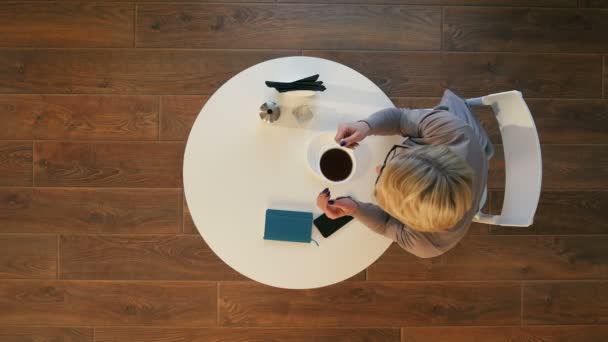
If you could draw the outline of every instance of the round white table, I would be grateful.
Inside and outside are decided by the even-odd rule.
[[[375,166],[381,163],[389,148],[402,139],[395,137],[368,137],[357,150],[357,171],[350,183],[337,186],[329,185],[314,175],[308,167],[306,157],[308,142],[322,132],[335,132],[338,122],[359,120],[380,109],[394,106],[388,97],[371,81],[356,71],[338,63],[323,59],[297,56],[269,60],[246,69],[225,83],[207,102],[197,118],[189,135],[184,158],[184,182],[185,194],[192,218],[202,237],[221,260],[246,277],[271,286],[294,289],[315,288],[337,283],[359,273],[381,256],[392,241],[373,232],[355,220],[326,239],[313,227],[313,237],[320,245],[263,240],[265,213],[268,208],[312,212],[315,218],[322,213],[315,205],[316,195],[326,187],[330,187],[332,197],[350,195],[360,200],[373,202],[373,187],[376,176]],[[328,89],[309,98],[279,93],[263,84],[267,80],[289,82],[318,73]],[[257,109],[267,100],[275,100],[282,108],[280,120],[270,125],[260,120]],[[299,125],[291,113],[291,109],[306,102],[316,115],[308,122]]]

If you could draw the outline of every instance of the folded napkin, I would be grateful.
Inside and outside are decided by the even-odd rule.
[[[274,88],[281,93],[291,91],[300,90],[319,91],[323,91],[327,88],[324,86],[322,81],[318,81],[319,74],[308,77],[292,82],[287,83],[285,82],[280,82],[266,81],[265,84],[269,87]]]

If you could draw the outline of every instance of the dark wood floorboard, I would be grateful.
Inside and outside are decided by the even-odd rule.
[[[176,188],[182,186],[182,170],[184,143],[80,143],[58,142],[38,142],[35,147],[35,182],[37,186],[65,186],[84,187],[88,186],[107,187],[139,187]]]
[[[608,236],[490,236],[468,235],[456,247],[441,256],[430,259],[419,259],[405,252],[395,244],[368,269],[368,279],[376,281],[479,280],[486,280],[577,279],[608,279]]]
[[[147,325],[206,326],[215,325],[217,318],[216,284],[208,282],[117,282],[43,281],[25,280],[5,280],[0,283],[0,325],[25,325],[29,324],[46,326],[95,325],[99,326],[118,325]]]
[[[96,342],[113,342],[117,341],[146,342],[184,341],[195,342],[232,342],[253,341],[278,342],[400,342],[400,329],[389,328],[367,329],[363,328],[353,329],[319,328],[260,329],[256,328],[252,329],[209,328],[205,329],[177,329],[173,328],[161,329],[149,328],[143,329],[139,328],[101,328],[96,330]]]
[[[434,342],[439,341],[462,342],[478,341],[489,342],[541,342],[603,342],[608,334],[608,326],[527,326],[523,327],[412,327],[404,328],[402,334],[402,342]]]
[[[194,223],[189,210],[185,196],[184,195],[183,204],[183,232],[186,234],[199,234],[199,233],[195,224]]]
[[[572,99],[547,99],[527,98],[526,102],[533,116],[541,144],[608,144],[608,101],[601,99],[590,99],[586,100]],[[475,107],[474,112],[494,144],[501,144],[502,142],[497,121],[490,107]],[[439,104],[440,97],[425,97],[421,98],[393,97],[393,102],[396,107],[405,108],[433,108]]]
[[[0,139],[21,140],[29,139],[44,140],[58,139],[67,140],[158,140],[158,116],[159,102],[157,98],[152,96],[101,96],[81,95],[75,96],[53,95],[6,95],[0,95]]]
[[[533,116],[538,131],[541,144],[608,144],[608,100],[589,100],[531,99],[526,101]],[[488,132],[493,142],[500,142],[499,130],[496,124],[490,126],[488,117],[486,126],[491,128]]]
[[[115,280],[121,279],[154,280],[241,280],[247,279],[221,261],[209,248],[200,236],[194,235],[170,236],[160,235],[156,236],[61,236],[60,251],[61,268],[60,279],[82,279]]]
[[[0,238],[0,279],[17,279],[40,278],[55,279],[57,271],[57,237],[48,235],[42,236],[26,236],[2,235]]]
[[[344,3],[372,3],[395,4],[429,5],[458,5],[469,6],[473,5],[484,6],[523,6],[556,7],[577,7],[577,0],[540,0],[531,2],[526,0],[276,0],[279,2],[303,2],[312,3],[321,2]],[[597,1],[604,1],[602,0],[594,0]]]
[[[523,294],[523,323],[527,325],[546,324],[550,325],[559,324],[606,324],[608,320],[608,282],[585,282],[541,283],[524,283]]]
[[[520,320],[520,285],[516,283],[487,284],[479,283],[420,283],[416,284],[406,283],[346,282],[328,287],[302,291],[284,290],[253,283],[231,283],[227,282],[220,285],[220,324],[228,326],[306,326],[312,324],[319,326],[388,326],[411,325],[499,325],[518,324]]]
[[[392,97],[391,100],[395,107],[402,108],[432,108],[438,105],[440,101],[441,97]]]
[[[552,190],[565,189],[584,190],[608,189],[608,145],[543,145],[541,150],[543,162],[542,189]],[[488,181],[488,189],[504,189],[505,169],[505,163],[502,151],[502,146],[498,145],[496,156],[491,160]]]
[[[278,2],[283,3],[330,3],[349,4],[366,3],[416,5],[424,5],[477,6],[516,6],[539,7],[577,7],[577,0],[539,0],[532,2],[528,0],[188,0],[187,3],[270,3]],[[147,3],[151,2],[158,3],[184,3],[184,0],[137,0],[136,3]],[[605,0],[580,0],[580,1],[589,3],[589,7],[601,7]],[[20,0],[20,2],[42,2],[47,1],[51,2],[57,0]],[[134,2],[134,0],[111,0],[114,2]],[[80,0],[80,2],[94,2],[98,0]]]
[[[390,96],[397,97],[411,97],[440,96],[446,87],[452,89],[461,96],[474,97],[515,89],[522,91],[525,97],[553,97],[602,98],[601,77],[602,61],[599,55],[512,54],[482,53],[379,52],[357,51],[304,51],[305,55],[325,58],[340,62],[361,72],[372,80]]]
[[[512,227],[490,226],[490,234],[524,234],[528,235],[565,234],[569,235],[600,234],[608,234],[608,192],[602,191],[542,191],[533,224],[529,227]],[[500,214],[504,197],[503,192],[492,192],[490,196],[492,196],[491,213]]]
[[[608,1],[602,0],[116,0],[14,0],[0,3],[0,341],[18,342],[170,342],[201,341],[360,342],[465,341],[496,342],[605,342],[608,331],[608,180]],[[203,105],[220,86],[243,69],[272,58],[297,55],[318,56],[346,64],[371,79],[400,107],[432,108],[447,87],[466,98],[515,89],[521,91],[534,117],[543,153],[543,191],[532,227],[504,227],[473,224],[462,242],[444,256],[419,260],[394,245],[376,263],[343,283],[318,289],[296,291],[271,288],[246,279],[217,258],[198,233],[183,195],[182,164],[184,148],[191,128]],[[505,178],[502,144],[497,123],[489,107],[475,109],[497,150],[490,173],[486,212],[500,214]]]
[[[0,68],[7,70],[5,79],[0,80],[0,93],[45,93],[164,94],[210,94],[221,84],[242,69],[267,59],[297,54],[295,51],[238,51],[222,52],[214,50],[202,52],[187,50],[155,50],[153,54],[148,50],[51,50],[42,51],[22,50],[0,51]],[[365,74],[391,96],[439,96],[447,86],[463,96],[478,96],[500,91],[519,89],[528,97],[565,97],[598,98],[602,97],[601,86],[602,58],[595,55],[552,55],[500,54],[488,53],[470,54],[418,52],[364,52],[304,51],[305,55],[327,58],[346,64]]]
[[[186,141],[196,118],[204,105],[208,99],[208,96],[162,96],[161,103],[160,140],[169,140]]]
[[[502,8],[449,7],[444,10],[444,46],[447,50],[460,51],[510,51],[533,52],[560,52],[564,51],[573,52],[604,53],[608,52],[608,11],[602,11],[590,9],[578,10],[566,9],[560,10],[556,9]],[[519,23],[515,28],[512,23]]]
[[[608,8],[608,1],[606,0],[579,0],[580,7],[602,8]]]
[[[132,47],[134,40],[134,4],[72,3],[23,3],[7,2],[0,4],[0,47]]]
[[[181,189],[110,189],[90,188],[86,189],[68,188],[0,188],[0,233],[46,233],[50,234],[61,233],[84,234],[180,234],[182,216],[180,203]]]
[[[138,7],[137,38],[137,46],[146,47],[257,48],[288,49],[361,49],[384,50],[439,50],[441,46],[441,9],[437,7],[409,7],[390,5],[323,5],[295,4],[251,5],[247,4],[229,5],[148,5],[144,4]],[[271,39],[285,32],[289,32],[284,39]]]
[[[8,342],[94,342],[93,337],[93,328],[80,328],[58,327],[29,327],[12,326],[8,327],[0,327],[0,340]]]
[[[6,141],[0,141],[0,186],[31,186],[33,174],[32,168],[33,158],[33,143],[30,141],[10,142]]]
[[[604,60],[603,71],[604,75],[602,84],[602,88],[604,91],[604,97],[605,99],[608,98],[608,57],[604,56]]]
[[[182,94],[186,95],[211,94],[222,84],[240,71],[265,60],[292,55],[299,55],[299,51],[216,51],[124,49],[71,49],[67,50],[59,49],[32,50],[27,49],[0,50],[0,67],[4,77],[0,78],[0,93],[95,94]]]

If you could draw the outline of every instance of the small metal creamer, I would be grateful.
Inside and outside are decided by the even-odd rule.
[[[276,103],[272,101],[267,101],[269,102],[266,102],[260,106],[259,115],[260,119],[266,122],[271,123],[272,123],[278,120],[280,116],[281,112],[280,108],[277,103]]]

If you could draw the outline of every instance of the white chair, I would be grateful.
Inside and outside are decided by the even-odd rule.
[[[541,150],[538,135],[533,118],[520,92],[516,90],[465,100],[470,107],[481,106],[491,106],[498,122],[502,138],[504,152],[505,172],[506,178],[503,205],[501,215],[491,215],[484,213],[480,210],[474,219],[475,222],[505,226],[528,226],[532,224],[540,196],[542,176],[542,165]],[[487,193],[486,187],[480,208],[483,207]]]

